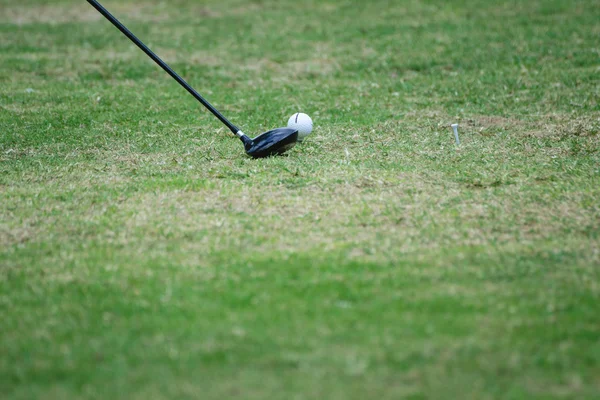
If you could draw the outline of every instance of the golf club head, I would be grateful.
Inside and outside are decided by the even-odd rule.
[[[295,146],[298,139],[298,132],[296,129],[288,128],[277,128],[261,134],[253,139],[244,142],[246,154],[254,158],[258,158],[267,157],[273,155],[277,155],[281,154]]]

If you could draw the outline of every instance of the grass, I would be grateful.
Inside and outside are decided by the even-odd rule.
[[[600,390],[600,206],[600,47],[600,12],[595,1],[335,1],[106,1],[105,5],[229,118],[252,135],[283,124],[294,111],[307,112],[316,124],[312,135],[285,156],[259,160],[245,158],[241,143],[84,1],[2,0],[0,18],[0,343],[0,390],[6,399],[185,398],[303,399],[416,398],[595,398]],[[450,123],[460,123],[461,147],[454,146]]]

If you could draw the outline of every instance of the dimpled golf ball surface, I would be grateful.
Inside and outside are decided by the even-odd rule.
[[[301,113],[295,113],[289,118],[287,127],[299,130],[298,131],[298,140],[301,141],[306,137],[312,132],[313,126],[312,120],[307,114]]]

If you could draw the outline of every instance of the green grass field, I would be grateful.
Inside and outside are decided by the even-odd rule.
[[[106,0],[103,4],[229,118],[251,136],[284,124],[298,110],[313,116],[314,134],[284,156],[258,160],[246,158],[241,142],[84,1],[0,0],[0,391],[2,399],[497,399],[599,398],[600,380],[600,9],[596,0],[488,1],[484,0],[354,1],[225,0],[213,1]],[[450,124],[460,123],[461,145],[455,146]]]

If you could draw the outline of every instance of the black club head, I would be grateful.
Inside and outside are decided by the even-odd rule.
[[[294,147],[298,139],[298,132],[296,129],[288,128],[277,128],[261,134],[253,139],[250,139],[245,136],[241,138],[244,143],[246,154],[254,158],[258,158],[267,157],[273,155],[279,155]]]

